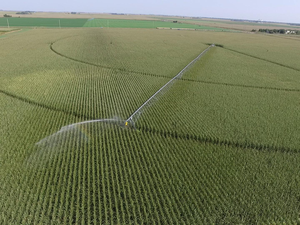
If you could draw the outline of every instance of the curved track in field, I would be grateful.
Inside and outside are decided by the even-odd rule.
[[[265,151],[276,151],[286,153],[300,153],[300,149],[294,149],[283,147],[276,147],[269,145],[258,144],[248,143],[240,143],[236,141],[215,139],[207,136],[197,136],[189,134],[178,134],[174,132],[170,132],[162,130],[156,130],[145,127],[139,128],[139,130],[143,132],[148,132],[167,137],[183,139],[197,141],[204,143],[209,143],[217,145],[227,145],[233,147],[237,147],[245,149],[249,149]],[[97,119],[95,118],[91,118],[74,112],[70,112],[66,110],[53,107],[42,103],[36,102],[28,98],[19,96],[9,92],[0,89],[0,93],[13,98],[17,99],[26,103],[30,104],[46,109],[67,114],[73,116],[89,121]],[[59,40],[51,43],[50,46],[51,51],[57,55],[68,59],[77,62],[101,68],[116,70],[154,77],[162,77],[170,80],[170,77],[168,76],[161,75],[136,71],[132,71],[119,68],[109,67],[102,66],[97,64],[87,62],[69,57],[59,52],[53,48],[53,44]],[[214,85],[220,85],[237,87],[248,88],[264,89],[278,91],[283,91],[300,92],[300,89],[290,89],[270,87],[266,87],[246,85],[227,83],[216,82],[201,80],[197,80],[182,78],[178,81],[185,82],[195,82]],[[294,68],[293,68],[270,61],[249,55],[247,56],[252,57],[271,63],[273,63],[290,69],[299,70]],[[246,55],[245,53],[237,52],[238,53]]]
[[[216,138],[212,138],[208,136],[203,135],[179,134],[175,132],[168,132],[163,130],[159,130],[151,129],[147,127],[140,127],[136,128],[142,132],[147,132],[166,137],[196,141],[203,143],[210,143],[216,145],[226,145],[231,147],[235,147],[239,148],[256,150],[263,151],[272,151],[286,153],[290,153],[294,154],[296,153],[300,153],[298,149],[293,149],[285,147],[276,147],[271,145],[257,144],[252,143],[248,142],[249,143],[244,143],[232,140],[223,140]],[[197,80],[182,78],[176,78],[182,71],[169,81],[165,86],[170,82],[176,79],[179,81],[190,82],[195,82],[207,84],[229,86],[246,88],[267,89],[267,90],[300,92],[300,89],[290,89],[270,87],[266,87],[246,85],[241,85],[237,84],[216,82],[201,80]],[[133,73],[144,75],[156,77],[163,77],[170,80],[170,77],[155,74],[138,72],[139,71],[127,71],[122,69],[118,69],[111,67],[106,67],[99,65],[72,58],[56,51],[53,47],[54,42],[50,44],[50,49],[56,54],[67,59],[82,63],[93,66],[127,72],[135,72]],[[142,107],[147,103],[148,99],[145,103],[130,116],[126,121],[128,122],[132,116]],[[157,94],[155,92],[154,96]],[[149,98],[151,99],[153,96]],[[182,69],[185,70],[186,68]]]
[[[93,66],[100,68],[115,70],[117,71],[143,75],[155,77],[159,77],[163,78],[170,79],[171,77],[163,75],[137,71],[129,70],[122,68],[110,67],[88,62],[70,57],[54,49],[53,44],[63,39],[59,39],[51,43],[49,47],[52,52],[61,57],[63,57],[70,60],[88,65]],[[185,78],[181,78],[180,80],[183,81],[194,82],[206,84],[217,85],[227,86],[238,87],[247,88],[262,89],[278,91],[299,92],[300,92],[300,89],[283,88],[269,87],[251,85],[237,84],[221,82],[217,82],[201,80],[197,80]],[[271,63],[291,69],[298,71],[300,71],[300,70],[284,65],[271,61],[263,59],[233,50],[225,48],[223,48],[232,51],[251,57]],[[71,37],[66,37],[69,38]],[[65,39],[67,38],[62,38]]]
[[[294,70],[300,72],[300,69],[293,67],[283,64],[273,61],[259,57],[246,53],[231,49],[226,47],[221,47],[223,48],[229,51],[230,51],[244,55],[250,57],[263,61],[277,65],[283,67]]]
[[[88,62],[81,60],[70,57],[59,52],[53,48],[53,43],[54,45],[57,41],[50,43],[50,47],[51,51],[60,56],[76,62],[82,63],[88,65],[97,67],[101,68],[114,70],[118,71],[131,73],[144,75],[153,76],[169,78],[171,77],[166,76],[149,73],[137,71],[129,70],[122,68],[110,67]]]
[[[267,87],[259,86],[249,85],[237,84],[218,82],[210,81],[200,80],[196,80],[185,78],[180,79],[183,81],[192,82],[194,82],[208,84],[217,85],[228,86],[237,87],[246,88],[263,89],[270,90],[281,91],[296,92],[300,92],[300,89],[293,89],[285,88]]]
[[[196,141],[202,143],[208,143],[216,145],[227,145],[225,146],[240,148],[245,149],[249,149],[268,152],[268,151],[285,153],[298,154],[300,153],[300,149],[295,149],[287,147],[281,146],[274,146],[267,144],[259,144],[248,142],[246,143],[233,140],[224,140],[217,138],[210,137],[205,135],[195,135],[187,133],[179,133],[166,131],[153,128],[143,127],[138,127],[137,129],[142,132],[151,133],[167,138],[171,138]]]
[[[0,94],[3,94],[7,96],[18,100],[32,105],[36,106],[53,111],[60,112],[69,115],[77,117],[82,119],[86,119],[90,120],[91,119],[95,119],[93,118],[87,117],[87,116],[79,114],[74,112],[70,112],[66,110],[61,109],[54,107],[41,103],[34,101],[24,97],[19,96],[14,94],[0,89]]]

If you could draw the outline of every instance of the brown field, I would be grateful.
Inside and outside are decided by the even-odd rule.
[[[0,32],[8,32],[16,30],[16,28],[11,28],[1,27],[0,30]]]
[[[19,30],[20,29],[10,28],[0,28],[0,36],[4,34],[6,34],[14,32]]]
[[[248,31],[262,29],[288,29],[289,25],[285,24],[275,23],[263,23],[265,25],[248,22],[243,22],[233,21],[218,19],[207,18],[197,19],[197,20],[190,17],[170,17],[147,15],[135,15],[131,14],[121,15],[113,15],[109,13],[87,13],[71,14],[71,12],[35,12],[31,14],[26,15],[19,14],[15,14],[19,11],[0,11],[0,17],[3,17],[4,14],[8,14],[14,17],[21,17],[44,18],[89,18],[99,18],[114,19],[149,20],[172,19],[177,19],[182,22],[190,24],[194,24],[219,28],[236,30],[241,31]],[[300,26],[298,29],[291,25],[290,29],[296,30],[300,30]]]
[[[118,19],[125,19],[148,20],[152,20],[154,19],[146,15],[130,15],[132,14],[124,15],[114,15],[107,13],[89,13],[71,14],[71,12],[35,12],[31,14],[15,14],[20,11],[0,11],[0,17],[3,17],[4,14],[8,14],[13,16],[14,17],[21,17],[42,18],[88,18],[86,19],[93,18],[97,18]]]
[[[295,30],[300,30],[300,25],[298,29],[293,26],[289,26],[288,24],[272,23],[257,24],[257,23],[233,21],[218,19],[206,18],[198,19],[194,19],[190,17],[171,17],[173,18],[167,17],[154,17],[156,18],[177,19],[182,22],[186,23],[202,25],[203,26],[207,26],[221,28],[236,30],[243,31],[248,31],[262,29],[290,29],[288,28]]]
[[[238,30],[245,31],[250,31],[254,29],[254,30],[265,29],[287,29],[287,27],[279,25],[275,27],[276,26],[271,26],[267,24],[264,26],[257,25],[237,24],[233,24],[227,23],[229,24],[214,22],[216,23],[210,23],[210,26],[222,28]],[[201,23],[201,22],[198,24],[203,25],[208,24],[206,23]],[[297,30],[296,28],[290,28],[293,29]],[[298,30],[300,30],[300,26],[299,28]]]
[[[286,26],[282,25],[276,24],[276,26],[272,26],[268,24],[265,24],[265,26],[258,25],[238,24],[224,23],[219,22],[219,21],[207,23],[208,22],[204,22],[198,21],[200,22],[196,22],[196,24],[209,26],[214,27],[229,29],[235,30],[246,31],[256,30],[263,29],[288,29]],[[294,28],[289,28],[295,30],[300,30],[300,26],[298,29]]]

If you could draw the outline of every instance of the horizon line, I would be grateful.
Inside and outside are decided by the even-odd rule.
[[[165,17],[170,16],[187,18],[191,18],[202,19],[202,18],[209,19],[229,20],[235,20],[244,21],[257,22],[272,23],[287,24],[291,25],[291,24],[300,26],[300,23],[298,22],[288,22],[274,21],[258,19],[257,20],[253,19],[230,18],[219,17],[199,16],[194,16],[178,15],[158,14],[153,13],[147,14],[131,13],[121,12],[123,13],[111,12],[95,12],[75,11],[42,11],[24,10],[0,9],[0,12],[34,12],[63,13],[68,13],[73,12],[85,14],[108,14],[127,15],[134,15],[153,16],[163,16]]]

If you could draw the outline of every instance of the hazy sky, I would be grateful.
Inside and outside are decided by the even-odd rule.
[[[92,12],[111,12],[122,13],[145,14],[155,14],[174,15],[208,17],[230,18],[251,19],[255,20],[259,19],[271,21],[300,23],[300,0],[204,0],[200,1],[194,0],[153,0],[149,1],[143,0],[68,0],[11,0],[5,1],[3,0],[0,5],[0,9],[5,10],[20,10],[43,11],[69,11]]]

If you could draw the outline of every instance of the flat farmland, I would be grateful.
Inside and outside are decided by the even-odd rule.
[[[180,17],[155,17],[149,16],[149,18],[158,19],[177,20],[181,22],[191,23],[206,26],[210,26],[218,28],[229,29],[247,31],[249,32],[253,29],[257,30],[262,29],[295,29],[299,30],[300,26],[286,24],[288,23],[281,23],[256,22],[244,21],[238,21],[222,19],[204,18],[194,19],[196,18]]]
[[[171,21],[147,20],[139,20],[109,19],[91,19],[86,22],[84,26],[85,27],[101,27],[122,28],[169,28],[178,29],[182,28],[187,29],[206,30],[221,31],[230,31],[229,29],[225,29],[212,27],[208,26],[201,26],[196,24],[182,23],[175,23]]]
[[[78,17],[69,18],[62,17],[54,18],[40,17],[42,18],[30,17],[20,17],[0,18],[0,27],[43,27],[56,28],[63,27],[67,28],[78,27],[87,27],[110,28],[143,28],[154,29],[158,28],[171,29],[183,29],[200,30],[223,31],[232,31],[232,30],[194,24],[184,23],[174,23],[169,21],[157,20],[150,20],[146,18],[134,19],[135,17],[122,18],[118,19],[114,17],[102,18],[98,18],[95,14],[96,18],[90,17],[94,15],[87,15],[86,18]]]
[[[5,28],[0,28],[0,36],[6,33],[11,32],[17,29]]]
[[[239,41],[241,40],[232,41],[225,45],[225,48],[251,56],[255,57],[259,59],[279,64],[280,66],[284,66],[299,71],[300,67],[297,57],[294,57],[300,49],[299,44],[299,40],[296,38],[291,39],[283,38],[277,36],[255,35],[250,35],[248,40],[250,44],[246,45]]]
[[[91,29],[82,35],[73,36],[56,41],[52,45],[52,50],[61,55],[71,59],[92,64],[104,68],[116,69],[120,71],[137,72],[146,75],[151,75],[155,76],[159,75],[172,78],[176,74],[208,46],[203,43],[195,36],[187,34],[189,36],[183,35],[174,35],[178,31],[159,31],[155,32],[152,30],[137,30],[133,32],[138,35],[132,36],[133,29],[117,29],[103,30],[99,29],[95,30]],[[188,38],[189,42],[183,42]],[[151,34],[151,39],[147,38]],[[97,46],[97,50],[95,52],[95,46]],[[178,45],[179,42],[183,44]]]
[[[62,27],[82,27],[88,19],[80,19],[52,18],[23,18],[13,17],[11,18],[0,18],[0,27],[7,27],[8,25],[12,27],[55,27],[53,28]],[[8,22],[10,24],[7,24],[7,20]]]
[[[243,86],[257,88],[289,90],[299,90],[300,83],[299,82],[299,71],[293,68],[289,68],[279,65],[274,62],[267,62],[266,60],[270,59],[272,54],[266,55],[265,58],[260,59],[224,48],[214,48],[186,74],[183,79],[215,83],[217,84]]]
[[[151,18],[146,15],[132,15],[134,14],[125,15],[106,13],[79,13],[73,14],[70,12],[33,12],[30,14],[15,14],[19,11],[0,11],[0,17],[3,17],[4,14],[8,14],[13,16],[11,17],[15,17],[28,18],[58,18],[79,19],[99,18],[112,19],[122,19],[149,20],[153,20],[153,18]]]
[[[285,91],[265,89],[259,89],[237,86],[222,85],[189,81],[183,81],[175,84],[165,95],[160,98],[156,104],[148,108],[143,117],[137,122],[136,126],[143,130],[165,134],[169,134],[176,137],[191,139],[210,142],[241,146],[250,146],[256,149],[283,151],[292,151],[299,152],[299,135],[300,131],[297,125],[300,119],[299,108],[299,91]],[[172,104],[176,101],[176,105]]]
[[[241,33],[173,30],[111,28],[107,29],[89,28],[47,29],[43,28],[13,33],[0,40],[1,55],[0,80],[0,224],[241,224],[266,224],[299,223],[300,170],[299,107],[300,73],[296,62],[300,60],[295,39],[281,38]],[[185,72],[183,76],[158,95],[125,127],[125,122],[136,110],[165,84],[208,47],[209,43],[219,44],[213,47]],[[96,119],[103,120],[93,123],[73,124]]]

